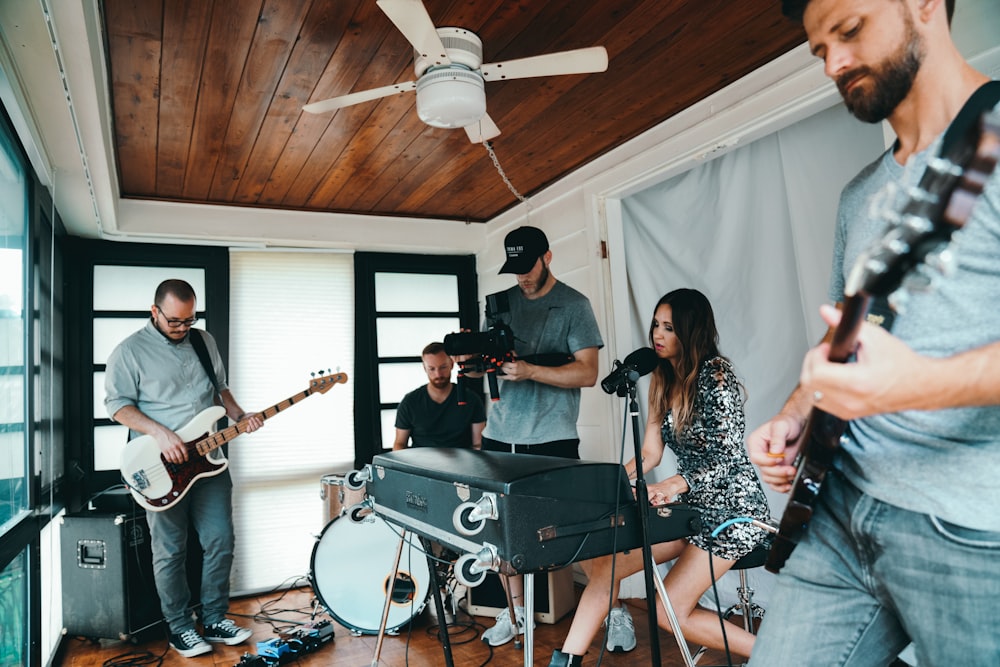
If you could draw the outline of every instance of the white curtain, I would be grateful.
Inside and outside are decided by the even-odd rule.
[[[836,207],[842,186],[885,148],[882,128],[857,122],[839,105],[622,200],[621,204],[633,349],[648,344],[647,330],[658,297],[675,288],[692,287],[704,292],[713,305],[720,334],[720,350],[732,360],[747,390],[747,434],[776,412],[796,384],[803,354],[826,331],[817,308],[826,301]],[[725,607],[735,601],[736,575],[731,573],[723,579],[718,591]],[[675,472],[675,461],[669,452],[649,481],[665,478]],[[634,576],[623,584],[623,596],[644,596],[644,583]],[[759,582],[763,568],[753,571],[755,600],[766,601],[767,582]],[[773,516],[780,517],[786,499],[767,490]]]
[[[234,519],[237,539],[232,576],[232,593],[238,594],[268,590],[308,574],[316,536],[322,531],[325,505],[320,497],[322,476],[354,469],[353,385],[354,319],[353,256],[347,253],[235,251],[231,254],[231,334],[229,385],[244,410],[262,410],[310,388],[318,371],[346,372],[347,381],[286,408],[267,421],[263,429],[239,438],[228,445],[234,484]]]

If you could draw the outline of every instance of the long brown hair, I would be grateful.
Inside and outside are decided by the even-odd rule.
[[[669,408],[673,412],[674,430],[678,434],[691,423],[697,390],[697,379],[700,366],[703,361],[721,356],[718,347],[718,333],[712,308],[706,296],[696,289],[682,288],[670,292],[661,297],[654,308],[654,316],[660,305],[669,305],[672,310],[672,324],[681,348],[680,357],[675,367],[670,360],[660,359],[651,377],[650,394],[650,411],[660,420]],[[650,345],[653,344],[653,324],[651,319],[649,334]]]

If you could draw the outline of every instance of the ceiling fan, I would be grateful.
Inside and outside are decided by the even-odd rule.
[[[482,143],[499,135],[500,131],[486,112],[485,83],[489,81],[559,75],[602,72],[608,68],[608,56],[604,47],[591,47],[493,63],[482,63],[482,41],[474,32],[458,27],[436,28],[421,0],[377,0],[377,4],[414,48],[414,69],[416,80],[353,93],[304,105],[303,110],[312,113],[320,113],[401,93],[416,90],[418,115],[425,124],[441,128],[464,128],[472,143]]]

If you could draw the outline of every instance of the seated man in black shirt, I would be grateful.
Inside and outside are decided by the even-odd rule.
[[[423,367],[428,377],[428,383],[408,393],[398,405],[395,423],[396,433],[393,450],[405,449],[410,439],[415,447],[443,447],[480,449],[486,420],[484,407],[481,398],[472,392],[465,391],[450,380],[454,363],[444,350],[444,344],[433,341],[422,350]]]

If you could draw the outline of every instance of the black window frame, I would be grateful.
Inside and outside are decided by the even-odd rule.
[[[458,317],[462,329],[479,330],[481,316],[478,300],[478,280],[475,255],[431,255],[359,252],[355,254],[355,376],[354,380],[355,402],[355,466],[359,468],[370,462],[375,455],[387,451],[382,447],[381,410],[398,406],[398,403],[381,403],[378,371],[380,363],[396,363],[421,362],[421,357],[378,357],[376,332],[377,318],[408,317]],[[375,274],[383,272],[443,275],[456,275],[458,280],[458,312],[425,312],[421,311],[380,313],[375,308]],[[481,392],[481,380],[469,388]]]

